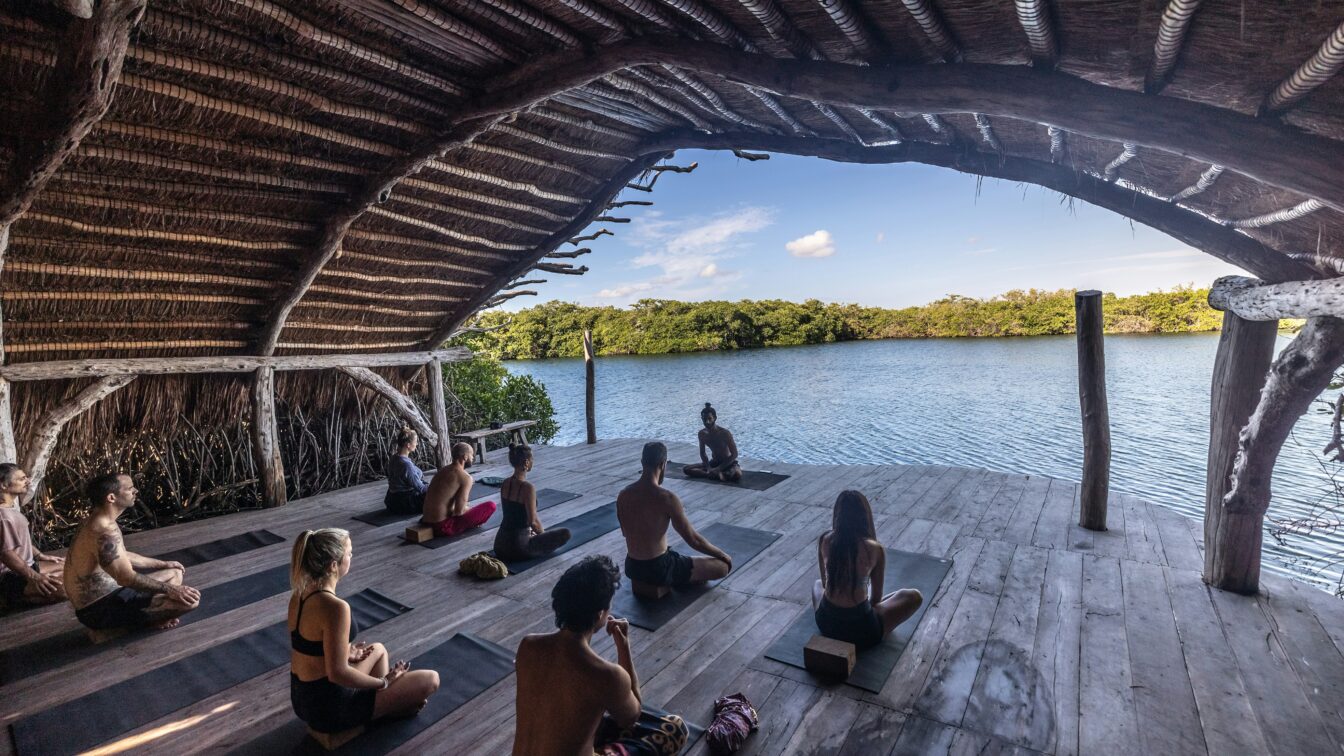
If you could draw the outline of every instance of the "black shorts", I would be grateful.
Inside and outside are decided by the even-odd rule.
[[[140,627],[148,624],[150,617],[147,611],[154,595],[129,588],[123,587],[76,611],[76,618],[86,627],[96,630]]]
[[[625,563],[625,574],[631,580],[653,585],[678,587],[690,584],[693,562],[692,558],[680,554],[670,548],[660,556],[650,560],[638,560],[628,557]]]
[[[394,514],[419,515],[423,513],[424,494],[416,491],[407,491],[393,492],[389,491],[385,496],[384,503],[387,511]]]
[[[366,724],[372,719],[377,689],[354,689],[338,685],[325,678],[312,681],[302,681],[291,673],[291,702],[297,717],[302,720],[313,730],[322,733],[336,733]]]
[[[884,636],[882,623],[869,601],[865,601],[853,607],[838,607],[823,597],[821,604],[816,610],[814,616],[818,628],[823,636],[853,644],[859,649],[865,649],[876,645],[882,641]]]
[[[24,594],[28,582],[26,578],[11,570],[0,573],[0,604],[6,607],[15,607],[27,603]],[[36,564],[32,563],[29,568],[36,570]]]

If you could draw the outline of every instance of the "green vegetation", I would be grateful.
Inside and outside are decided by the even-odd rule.
[[[554,301],[513,313],[494,311],[483,314],[475,325],[499,329],[465,336],[458,342],[495,359],[526,359],[581,356],[581,331],[591,329],[598,354],[656,354],[812,344],[865,339],[1060,335],[1074,332],[1073,290],[1042,291],[1015,290],[986,300],[954,295],[920,307],[892,309],[823,303],[815,299],[797,303],[778,300],[685,302],[645,299],[628,308],[586,307]],[[1104,296],[1107,333],[1176,333],[1217,331],[1222,316],[1207,305],[1207,289],[1184,288],[1127,297]]]
[[[553,407],[544,385],[531,377],[512,375],[495,359],[483,355],[470,361],[446,363],[444,367],[444,381],[450,427],[468,429],[487,428],[493,421],[506,422],[522,419],[535,419],[539,423],[528,430],[529,443],[546,443],[553,439],[558,430]],[[492,446],[506,444],[501,435],[488,440]]]

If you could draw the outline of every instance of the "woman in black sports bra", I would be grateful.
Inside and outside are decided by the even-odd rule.
[[[509,447],[509,460],[515,472],[501,484],[502,519],[496,535],[494,550],[497,557],[505,562],[529,560],[550,553],[567,542],[572,535],[566,527],[545,531],[538,516],[535,486],[526,480],[526,473],[532,469],[533,460],[531,448],[525,444],[516,444]]]
[[[334,733],[356,728],[382,716],[411,715],[420,709],[439,686],[438,673],[431,670],[410,671],[407,663],[400,661],[389,668],[388,653],[382,644],[353,643],[358,631],[348,604],[335,595],[336,584],[350,569],[352,546],[347,530],[328,528],[301,533],[294,546],[291,564],[292,595],[288,613],[291,647],[291,701],[297,716],[316,732]]]

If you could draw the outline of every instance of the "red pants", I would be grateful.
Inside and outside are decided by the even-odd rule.
[[[453,537],[480,526],[488,520],[496,510],[497,504],[492,501],[486,501],[471,508],[461,515],[457,516],[452,516],[432,525],[439,536],[446,537]]]

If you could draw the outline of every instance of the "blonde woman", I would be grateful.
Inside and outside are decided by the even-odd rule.
[[[349,605],[334,594],[338,582],[350,569],[353,547],[347,530],[327,528],[302,533],[295,542],[291,564],[292,595],[288,612],[291,646],[291,701],[297,716],[316,732],[335,733],[358,727],[380,717],[414,715],[438,688],[439,675],[433,670],[411,671],[403,660],[391,666],[384,645],[353,642],[358,632]]]

